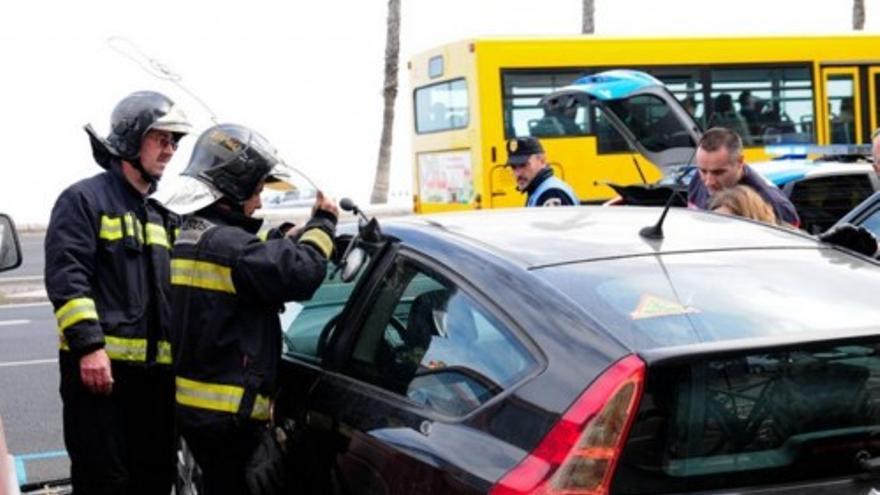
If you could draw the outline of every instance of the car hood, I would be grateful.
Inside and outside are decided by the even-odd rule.
[[[663,171],[664,175],[668,175],[677,167],[688,164],[692,159],[702,132],[697,122],[660,81],[646,73],[630,70],[611,70],[584,77],[543,97],[540,104],[548,114],[575,104],[583,106],[596,105],[600,107],[610,123],[624,138],[632,149],[639,152]],[[664,116],[657,122],[644,122],[658,113]]]

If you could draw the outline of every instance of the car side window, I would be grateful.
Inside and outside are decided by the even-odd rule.
[[[801,218],[801,227],[808,232],[815,234],[825,231],[856,206],[874,193],[869,177],[865,174],[851,174],[815,178],[802,180],[794,184],[789,198],[796,207]]]
[[[880,207],[874,209],[871,213],[862,220],[859,224],[868,230],[877,237],[880,238]]]
[[[378,293],[355,344],[346,373],[403,396],[425,407],[446,415],[457,416],[466,414],[517,382],[535,368],[536,362],[526,349],[499,320],[459,287],[429,270],[400,258],[381,281]]]
[[[326,276],[322,284],[311,299],[305,302],[290,302],[285,305],[285,309],[280,318],[284,337],[284,355],[317,361],[320,356],[321,340],[329,338],[329,334],[336,319],[342,312],[360,277],[366,270],[362,269],[356,278],[349,282],[343,282],[332,265],[328,265]]]

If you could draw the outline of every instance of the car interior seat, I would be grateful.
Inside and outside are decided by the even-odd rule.
[[[449,295],[447,290],[439,289],[422,293],[415,297],[411,304],[404,331],[400,335],[403,345],[396,349],[391,373],[399,391],[403,392],[416,373],[433,337],[439,334],[440,330],[437,325],[435,318],[435,312],[445,310]]]

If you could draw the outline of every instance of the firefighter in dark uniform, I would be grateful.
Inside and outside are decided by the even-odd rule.
[[[517,190],[528,195],[525,206],[529,207],[540,206],[567,206],[578,205],[579,201],[573,189],[566,183],[553,175],[553,169],[547,164],[545,152],[539,140],[533,137],[522,137],[509,140],[507,144],[508,160],[506,165],[510,167],[516,181]]]
[[[176,223],[172,215],[148,198],[177,147],[178,140],[192,129],[185,116],[171,100],[160,93],[143,91],[126,96],[112,111],[110,135],[104,140],[86,125],[95,161],[106,171],[68,187],[55,202],[45,240],[45,285],[57,318],[60,347],[59,357],[65,445],[70,457],[73,489],[76,494],[168,494],[173,483],[175,451],[173,380],[168,332],[170,301],[169,271],[171,236]]]
[[[247,127],[225,123],[208,129],[197,139],[189,165],[183,173],[180,189],[186,193],[172,195],[165,206],[186,217],[173,248],[171,266],[172,300],[172,344],[176,382],[177,413],[180,430],[201,469],[206,494],[248,494],[244,470],[264,433],[282,350],[282,333],[278,315],[286,301],[309,299],[323,281],[328,259],[334,249],[334,233],[338,212],[334,203],[319,193],[310,219],[303,229],[290,229],[284,234],[275,229],[264,241],[256,235],[263,221],[251,217],[258,207],[264,182],[275,179],[273,168],[284,166],[270,143]]]

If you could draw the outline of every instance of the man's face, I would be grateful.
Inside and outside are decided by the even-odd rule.
[[[519,165],[511,165],[511,168],[516,180],[517,186],[517,190],[524,192],[534,178],[545,166],[545,160],[538,155],[531,155],[526,163]]]
[[[710,194],[735,185],[742,179],[744,162],[742,156],[736,157],[731,157],[729,152],[726,148],[722,147],[714,151],[708,151],[700,147],[697,151],[696,156],[696,162],[698,169],[700,178]]]
[[[263,188],[264,183],[262,181],[258,186],[254,194],[248,199],[243,203],[243,212],[247,217],[253,216],[254,212],[262,207],[261,199],[261,195]]]
[[[149,130],[142,142],[140,160],[146,173],[156,178],[161,178],[166,166],[173,156],[177,148],[177,142],[173,134],[167,131]]]
[[[880,174],[880,135],[874,138],[873,143],[872,151],[873,157],[873,167],[876,173]]]

